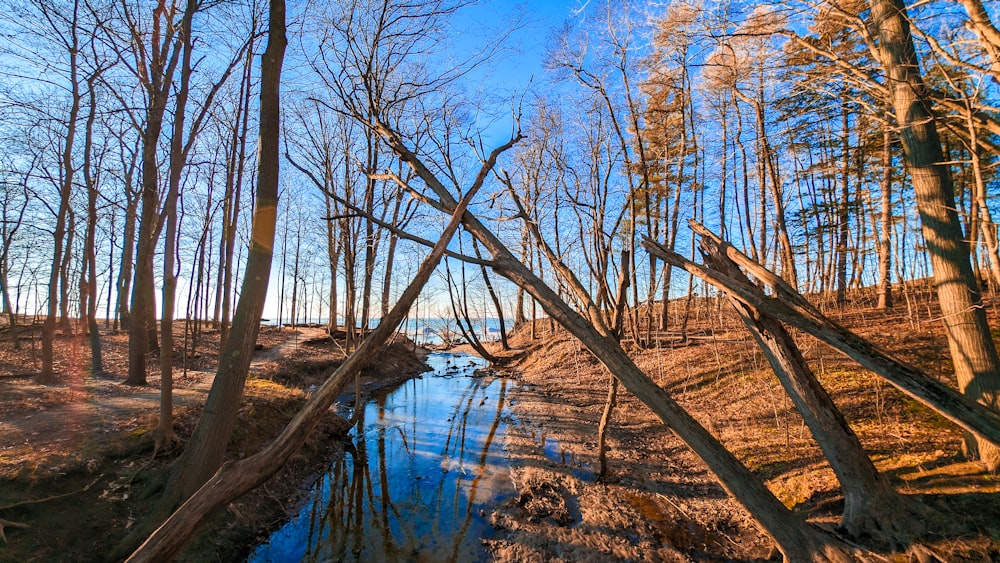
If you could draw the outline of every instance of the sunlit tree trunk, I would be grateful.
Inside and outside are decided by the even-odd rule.
[[[71,97],[61,158],[61,177],[55,227],[53,233],[53,253],[48,283],[48,293],[47,314],[42,326],[42,362],[41,371],[36,378],[37,382],[43,384],[55,383],[57,379],[54,368],[54,342],[59,296],[58,286],[61,278],[66,230],[74,179],[73,152],[75,144],[75,137],[82,96],[80,88],[78,55],[79,56],[78,20],[80,5],[76,0],[69,23],[66,48],[69,56],[69,84]]]
[[[915,50],[903,0],[871,0],[872,18],[879,40],[877,52],[886,75],[906,160],[917,201],[923,234],[931,257],[934,279],[955,372],[961,390],[970,398],[995,409],[1000,388],[1000,363],[982,304],[978,286],[969,259],[969,247],[964,239],[956,209],[951,175],[944,158],[934,115],[931,111]],[[1000,449],[981,439],[978,443],[978,454],[992,472],[1000,468]]]
[[[892,179],[893,175],[892,158],[892,136],[889,126],[883,127],[882,178],[880,186],[880,200],[881,204],[880,221],[880,230],[877,248],[879,265],[878,298],[877,309],[888,309],[893,307],[893,298],[891,281],[892,239],[893,220],[892,215]]]

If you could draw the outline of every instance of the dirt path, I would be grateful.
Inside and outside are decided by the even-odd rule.
[[[121,433],[140,433],[148,431],[158,412],[160,396],[158,376],[150,377],[148,386],[124,386],[115,379],[84,377],[79,369],[68,369],[64,385],[55,387],[60,404],[46,404],[46,397],[53,395],[54,386],[42,386],[24,382],[4,386],[5,403],[20,405],[12,412],[6,412],[0,420],[0,436],[4,437],[0,451],[0,476],[5,477],[39,469],[56,469],[73,461],[88,461],[88,456],[93,455],[90,445]],[[177,369],[173,394],[175,409],[203,404],[214,381],[215,371],[189,370],[185,373]],[[325,335],[322,329],[302,327],[285,336],[280,343],[258,351],[251,362],[251,374],[288,355],[305,342]]]

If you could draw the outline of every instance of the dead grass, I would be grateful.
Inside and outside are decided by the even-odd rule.
[[[155,484],[181,449],[176,448],[151,459],[153,444],[149,431],[156,425],[159,377],[156,359],[150,362],[149,386],[124,386],[127,335],[109,334],[101,337],[108,375],[99,378],[89,377],[89,349],[83,336],[60,337],[55,342],[61,384],[42,387],[31,382],[33,343],[25,340],[17,350],[10,341],[0,341],[0,404],[5,441],[0,451],[0,507],[23,501],[70,493],[66,498],[4,510],[0,518],[30,525],[28,529],[7,528],[7,545],[0,549],[0,562],[45,561],[100,561],[150,507],[155,498]],[[309,381],[321,380],[343,358],[342,347],[330,339],[289,338],[289,332],[264,327],[258,340],[261,347],[252,366],[235,432],[226,452],[229,459],[246,458],[276,436],[306,401]],[[181,561],[239,560],[285,518],[311,479],[339,453],[346,430],[331,416],[312,435],[304,448],[272,481],[229,506],[186,550]],[[181,370],[183,353],[176,352],[178,372],[175,376],[175,428],[183,441],[191,437],[217,363],[218,332],[206,332],[190,357],[186,376]],[[407,347],[400,343],[383,353],[384,366],[369,373],[370,380],[407,377],[396,369],[400,366],[423,368]]]
[[[671,559],[667,553],[647,557],[611,547],[623,539],[632,547],[668,542],[688,559],[754,559],[769,556],[769,541],[757,531],[748,514],[725,494],[695,456],[638,401],[625,392],[615,413],[609,442],[612,483],[581,481],[563,489],[568,503],[583,506],[593,494],[599,499],[593,506],[607,507],[607,514],[591,513],[592,538],[580,540],[583,520],[543,529],[509,506],[504,514],[507,539],[492,545],[493,555],[501,561],[542,558],[591,543],[610,546],[593,552],[613,560]],[[764,358],[734,317],[712,300],[701,299],[688,331],[698,337],[681,344],[677,333],[653,333],[655,347],[630,352],[637,364],[743,461],[787,505],[821,523],[836,526],[842,505],[838,482]],[[960,459],[961,430],[832,349],[805,335],[795,334],[802,351],[851,424],[879,470],[887,474],[899,490],[922,500],[939,514],[924,542],[949,560],[985,560],[997,555],[1000,541],[1000,482],[977,465]],[[594,474],[596,470],[596,428],[609,383],[607,373],[594,357],[564,332],[544,332],[540,340],[530,341],[523,329],[514,342],[525,354],[514,375],[528,388],[513,409],[521,423],[510,442],[525,469],[514,473],[522,494],[537,488],[536,481],[560,482],[579,471],[546,455],[536,435],[555,442]],[[899,357],[954,386],[944,337],[934,300],[904,302],[892,312],[876,311],[862,296],[843,314],[828,308],[827,314]],[[710,538],[699,542],[675,537],[656,527],[658,521],[669,521],[671,529],[680,527],[689,537]],[[997,325],[997,311],[990,310],[991,325]],[[547,474],[524,478],[529,469]],[[672,303],[672,321],[679,321],[680,305],[675,316]]]

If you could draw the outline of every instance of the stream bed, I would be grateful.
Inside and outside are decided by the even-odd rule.
[[[370,400],[344,454],[313,487],[306,503],[290,521],[254,550],[247,561],[254,563],[312,561],[478,561],[488,557],[479,540],[494,532],[487,519],[491,509],[513,493],[508,458],[503,449],[503,436],[510,418],[507,402],[509,380],[502,377],[479,377],[474,371],[487,365],[485,360],[469,354],[433,353],[426,361],[434,369]]]

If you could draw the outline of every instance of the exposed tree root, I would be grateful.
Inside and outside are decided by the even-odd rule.
[[[5,533],[5,527],[13,527],[23,529],[27,529],[31,527],[23,523],[0,519],[0,540],[2,540],[4,544],[7,544],[7,539]]]
[[[851,514],[845,513],[839,529],[849,537],[892,550],[906,549],[927,532],[928,522],[934,511],[916,499],[899,493],[892,495],[892,502],[885,502],[886,499],[872,499],[855,507]]]
[[[155,459],[161,450],[167,451],[177,444],[181,443],[181,439],[176,433],[171,425],[165,428],[158,425],[154,433],[154,449],[150,459]]]

